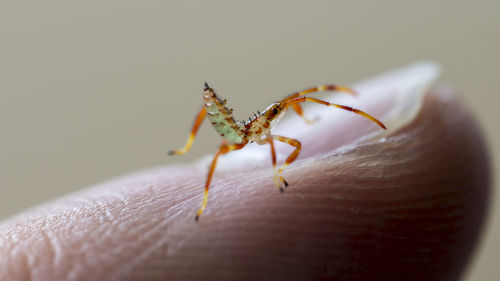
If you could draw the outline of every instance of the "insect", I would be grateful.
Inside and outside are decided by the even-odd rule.
[[[336,85],[328,85],[315,87],[294,93],[277,102],[271,104],[262,112],[257,113],[247,121],[237,121],[233,118],[232,109],[226,108],[226,100],[219,97],[213,89],[205,81],[204,85],[203,96],[204,101],[203,105],[198,113],[185,146],[181,149],[169,151],[169,155],[181,155],[188,152],[199,128],[206,116],[223,139],[223,140],[213,158],[206,180],[202,205],[195,217],[195,221],[197,221],[207,205],[209,187],[219,156],[243,148],[249,143],[255,142],[260,145],[269,144],[274,172],[274,182],[277,189],[282,193],[289,183],[282,176],[283,170],[297,158],[301,150],[301,143],[297,140],[283,136],[271,134],[271,130],[290,107],[308,123],[312,123],[304,115],[300,103],[308,101],[353,112],[370,120],[385,130],[385,125],[374,117],[360,110],[347,106],[331,103],[318,99],[309,97],[304,95],[322,91],[334,91],[347,93],[355,96],[356,92],[350,88]],[[277,166],[276,152],[274,145],[274,140],[289,144],[295,148],[278,170]]]

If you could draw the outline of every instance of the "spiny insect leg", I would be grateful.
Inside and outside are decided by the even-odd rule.
[[[208,193],[210,184],[219,156],[222,155],[226,154],[232,151],[241,149],[242,148],[246,145],[245,143],[235,144],[229,144],[224,140],[221,144],[212,161],[206,180],[202,205],[197,214],[195,217],[195,221],[198,221],[199,218],[206,206],[208,197]]]
[[[321,100],[313,98],[307,97],[301,97],[288,101],[285,105],[286,107],[291,106],[294,104],[301,103],[299,102],[309,101],[325,105],[334,107],[353,112],[366,118],[375,123],[379,126],[385,130],[386,126],[380,121],[374,117],[367,113],[363,111],[347,106],[336,104],[331,103]]]
[[[280,179],[277,167],[276,151],[275,150],[274,141],[272,137],[270,137],[267,139],[270,145],[271,151],[271,156],[273,168],[273,178],[276,188],[281,192],[283,192],[284,191],[282,187],[281,186]]]
[[[303,113],[302,107],[298,104],[292,104],[292,107],[297,114],[308,124],[312,124],[316,121],[315,120],[311,120],[305,117]]]
[[[192,127],[192,129],[185,146],[181,149],[169,151],[169,155],[181,155],[189,151],[197,132],[206,115],[206,109],[203,105],[202,107],[198,114]]]
[[[295,149],[287,158],[285,162],[280,168],[278,171],[278,174],[280,179],[284,184],[286,188],[288,185],[287,181],[282,177],[282,174],[285,168],[290,164],[295,161],[299,154],[301,150],[301,143],[297,140],[290,138],[282,136],[276,135],[272,135],[272,138],[279,141],[283,142],[295,147]]]

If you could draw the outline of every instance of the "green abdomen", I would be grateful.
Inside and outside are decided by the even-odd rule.
[[[243,134],[241,129],[239,125],[235,121],[230,112],[222,112],[219,109],[211,107],[207,107],[207,116],[217,132],[226,140],[231,143],[239,143],[243,142]],[[222,111],[229,111],[225,107]]]

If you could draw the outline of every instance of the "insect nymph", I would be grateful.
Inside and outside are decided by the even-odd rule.
[[[271,130],[280,118],[290,107],[307,122],[311,122],[304,118],[302,108],[300,103],[307,101],[313,102],[350,111],[360,115],[372,121],[382,128],[386,129],[385,125],[374,117],[360,110],[350,107],[342,105],[330,103],[325,101],[304,96],[308,94],[321,91],[334,91],[343,92],[356,95],[356,92],[347,87],[332,85],[321,86],[307,89],[290,95],[283,99],[270,105],[261,113],[255,115],[246,122],[237,121],[233,118],[232,111],[226,107],[226,101],[220,98],[210,86],[205,82],[204,86],[203,95],[204,103],[195,120],[189,137],[186,144],[182,149],[170,151],[169,155],[180,155],[186,153],[190,148],[200,125],[206,116],[223,139],[212,161],[206,180],[202,205],[195,217],[196,222],[206,206],[210,184],[217,162],[219,156],[244,147],[250,142],[254,142],[261,145],[269,144],[271,151],[271,158],[274,171],[274,181],[277,188],[282,192],[288,185],[287,181],[282,177],[283,170],[297,158],[301,149],[301,143],[297,140],[282,136],[271,134]],[[287,158],[284,164],[278,169],[276,165],[276,154],[274,146],[274,140],[286,143],[296,148]]]

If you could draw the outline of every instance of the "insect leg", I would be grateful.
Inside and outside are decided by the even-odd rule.
[[[301,117],[302,117],[304,121],[308,124],[311,124],[315,122],[315,120],[311,120],[306,118],[303,114],[303,112],[302,107],[298,104],[292,104],[292,107],[297,114]]]
[[[227,144],[225,140],[221,143],[221,144],[212,161],[206,180],[202,205],[197,214],[195,217],[195,221],[198,221],[199,217],[202,213],[206,206],[208,197],[208,193],[210,184],[215,168],[217,164],[218,158],[221,155],[226,154],[234,150],[238,150],[242,148],[246,145],[246,143],[234,144]]]
[[[299,154],[301,149],[301,143],[297,140],[285,137],[284,136],[272,135],[272,138],[279,141],[283,142],[295,147],[295,149],[287,158],[285,162],[280,168],[278,171],[278,174],[280,179],[284,184],[286,188],[288,185],[287,181],[281,176],[285,168],[294,161],[295,161]],[[284,189],[280,189],[281,192]]]
[[[276,153],[274,145],[274,139],[271,137],[270,137],[267,139],[270,145],[271,150],[271,154],[273,169],[273,179],[275,183],[276,188],[281,191],[280,185],[281,186],[280,182],[279,175],[276,165],[277,161],[276,157]]]
[[[185,145],[182,149],[175,150],[169,151],[169,155],[181,155],[189,151],[197,132],[206,115],[206,109],[203,105],[202,107],[198,114],[192,127],[191,132]]]

